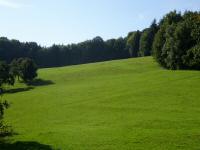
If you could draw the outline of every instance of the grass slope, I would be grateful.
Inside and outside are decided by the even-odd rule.
[[[39,78],[46,80],[40,86],[36,86],[31,90],[19,84],[14,87],[13,94],[8,94],[4,97],[11,102],[12,106],[6,112],[6,121],[13,126],[14,130],[19,134],[11,138],[15,141],[35,141],[44,144],[53,146],[55,148],[65,150],[157,150],[175,150],[179,149],[186,150],[195,150],[200,149],[200,72],[196,71],[171,71],[162,69],[155,63],[151,57],[113,61],[67,67],[44,69],[39,70]]]

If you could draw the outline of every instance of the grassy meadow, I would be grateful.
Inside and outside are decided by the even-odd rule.
[[[141,58],[111,61],[73,66],[43,69],[39,69],[38,76],[39,79],[34,86],[28,87],[18,82],[4,97],[11,103],[11,107],[6,111],[5,118],[6,123],[12,126],[16,134],[8,139],[12,143],[16,143],[17,141],[30,143],[35,142],[50,146],[54,149],[65,150],[195,150],[200,149],[200,71],[172,71],[163,69],[154,61],[152,57]]]

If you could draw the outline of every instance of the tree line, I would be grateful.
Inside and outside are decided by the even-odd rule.
[[[54,67],[72,65],[95,62],[118,59],[121,59],[133,57],[140,57],[153,55],[156,61],[162,66],[169,69],[199,69],[200,64],[199,60],[200,54],[199,42],[200,32],[200,12],[195,12],[187,11],[182,14],[179,12],[173,11],[166,14],[158,23],[154,19],[149,27],[141,31],[136,31],[130,32],[127,36],[123,38],[111,39],[105,41],[100,37],[98,36],[90,40],[89,40],[75,44],[61,45],[55,45],[55,44],[50,47],[43,47],[34,42],[21,42],[17,40],[10,40],[4,37],[0,37],[0,60],[3,60],[9,63],[16,59],[23,57],[27,57],[33,59],[39,67]]]
[[[0,59],[5,61],[9,63],[14,59],[22,57],[27,57],[33,59],[39,67],[53,67],[78,64],[94,62],[107,60],[127,58],[128,56],[128,52],[126,49],[126,41],[124,38],[112,39],[105,42],[101,37],[95,37],[94,39],[85,41],[77,44],[61,45],[53,45],[50,47],[42,47],[36,43],[34,42],[29,42],[23,43],[17,40],[10,40],[4,37],[0,37]]]
[[[157,25],[155,20],[150,27],[141,31],[130,32],[127,37],[123,38],[122,37],[115,39],[111,39],[104,41],[101,37],[97,36],[91,40],[89,40],[75,44],[63,45],[55,45],[55,44],[50,47],[43,47],[34,42],[21,42],[17,40],[10,40],[5,37],[0,37],[0,59],[5,61],[9,63],[14,59],[22,57],[27,57],[33,59],[39,67],[53,67],[71,65],[87,63],[103,61],[109,60],[129,58],[131,57],[146,56],[151,55],[152,48],[152,41],[157,30]],[[141,36],[141,41],[139,40]]]

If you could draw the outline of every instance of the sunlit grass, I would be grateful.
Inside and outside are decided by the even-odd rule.
[[[190,150],[200,148],[200,71],[171,71],[160,68],[152,57],[141,58],[112,61],[106,62],[57,68],[43,69],[39,70],[39,78],[46,81],[52,81],[48,84],[38,85],[31,89],[19,91],[5,95],[5,98],[11,102],[11,106],[6,112],[5,118],[7,123],[13,126],[14,131],[19,134],[11,138],[13,141],[34,141],[52,146],[64,150],[133,150],[137,149],[144,150],[175,150],[179,149]],[[27,88],[22,84],[17,84],[14,88]]]

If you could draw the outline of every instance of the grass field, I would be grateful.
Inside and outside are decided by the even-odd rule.
[[[43,80],[37,82],[33,88],[27,87],[19,83],[4,97],[11,102],[11,106],[6,112],[5,119],[8,124],[12,125],[14,130],[17,134],[9,138],[14,143],[19,141],[26,146],[34,142],[51,146],[56,149],[65,150],[196,150],[200,149],[200,71],[171,71],[160,68],[154,60],[150,56],[145,58],[129,59],[66,67],[45,69],[39,70],[39,78]],[[48,147],[42,149],[48,150]]]

